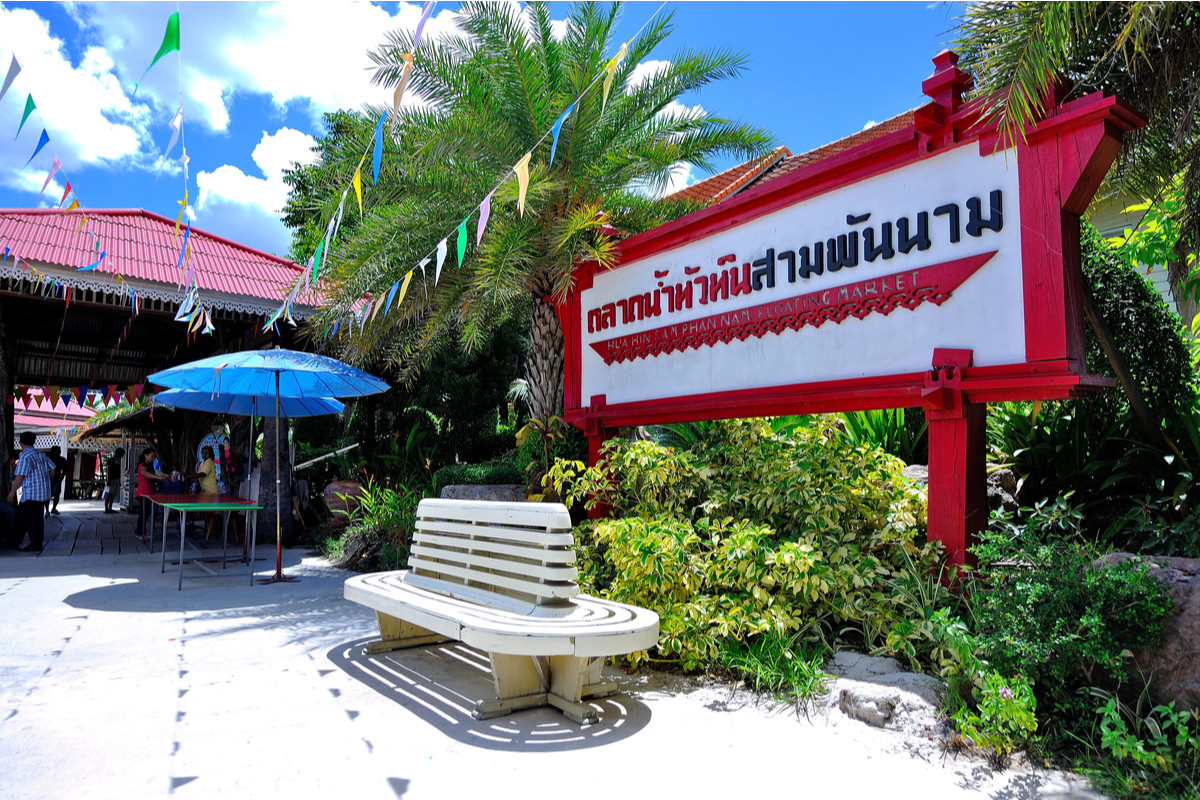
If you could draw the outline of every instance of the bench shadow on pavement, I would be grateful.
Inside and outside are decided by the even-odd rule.
[[[552,708],[530,709],[490,720],[474,720],[471,712],[477,700],[495,696],[487,653],[458,643],[413,648],[372,656],[364,655],[364,646],[375,639],[367,638],[337,646],[328,653],[329,660],[347,674],[458,742],[490,750],[517,752],[569,751],[596,747],[626,738],[646,727],[652,715],[648,707],[630,695],[622,693],[589,701],[600,717],[596,725],[577,725]],[[610,676],[619,683],[621,676]]]

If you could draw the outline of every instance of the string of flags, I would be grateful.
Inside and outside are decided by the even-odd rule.
[[[67,386],[57,385],[35,386],[18,386],[14,395],[9,395],[7,404],[26,411],[40,410],[45,411],[55,411],[61,400],[64,409],[70,408],[72,402],[80,408],[100,406],[113,407],[123,402],[133,403],[143,394],[146,383],[128,385],[124,390],[119,390],[117,383],[93,387],[89,385]],[[49,409],[43,406],[48,403]]]
[[[454,239],[457,266],[462,269],[469,244],[468,223],[476,216],[475,247],[479,247],[491,214],[493,197],[498,189],[512,177],[516,177],[518,192],[517,213],[524,216],[533,154],[549,136],[551,140],[549,164],[553,164],[558,143],[563,127],[587,92],[602,81],[601,114],[605,110],[615,75],[639,32],[625,42],[605,64],[599,75],[562,111],[548,131],[508,170],[471,213],[462,219],[453,232],[441,238],[432,250],[390,286],[376,294],[368,293],[353,304],[349,317],[336,319],[326,328],[326,335],[334,336],[343,331],[363,333],[368,322],[374,320],[381,310],[385,319],[394,304],[398,307],[403,302],[417,269],[421,272],[422,282],[428,290],[426,268],[432,262],[434,266],[433,285],[438,285],[448,255],[450,238]],[[316,246],[312,259],[278,309],[266,318],[262,329],[276,328],[281,318],[293,324],[291,310],[296,298],[303,290],[314,286],[333,248],[349,190],[354,190],[361,218],[364,214],[362,198],[362,170],[368,151],[373,155],[373,179],[377,186],[381,165],[384,123],[388,114],[385,110],[377,121],[371,143],[363,155],[351,179],[351,186],[345,190],[320,242]],[[399,54],[402,65],[393,99],[393,129],[398,125],[400,102],[411,77],[414,61],[425,23],[434,5],[432,0],[425,3],[414,36],[413,53]]]

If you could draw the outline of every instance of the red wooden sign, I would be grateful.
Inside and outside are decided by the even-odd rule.
[[[1043,119],[1007,150],[993,125],[982,122],[978,103],[962,102],[972,79],[956,67],[956,55],[943,51],[922,88],[932,101],[915,112],[912,125],[752,188],[728,200],[622,242],[619,265],[610,271],[583,264],[571,293],[559,311],[566,339],[566,418],[589,434],[593,459],[601,442],[621,426],[722,418],[918,406],[926,410],[930,436],[929,535],[946,543],[953,564],[969,560],[970,537],[986,523],[984,443],[985,403],[1004,400],[1067,398],[1105,381],[1085,373],[1078,222],[1118,151],[1123,134],[1144,121],[1116,98],[1095,94],[1067,103],[1052,95]]]

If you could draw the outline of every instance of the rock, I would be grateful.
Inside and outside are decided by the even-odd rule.
[[[448,499],[495,501],[526,501],[525,485],[521,484],[497,484],[495,485],[450,485],[443,487],[440,497]]]
[[[1000,468],[988,473],[987,480],[987,490],[988,506],[990,510],[1003,509],[1011,513],[1017,511],[1019,505],[1015,496],[1018,490],[1018,483],[1015,475],[1010,469]]]
[[[1141,648],[1134,653],[1135,661],[1144,674],[1151,677],[1151,690],[1157,701],[1165,704],[1174,700],[1178,709],[1200,710],[1200,559],[1168,557],[1149,557],[1144,560],[1151,564],[1150,573],[1168,585],[1176,610],[1164,623],[1162,644],[1156,648]],[[1140,557],[1127,553],[1112,553],[1100,559],[1107,564],[1116,564]]]
[[[850,718],[878,727],[924,737],[941,726],[939,716],[945,685],[932,676],[906,671],[895,659],[868,656],[850,651],[840,651],[825,666],[826,671],[835,676],[836,680],[830,688],[830,696],[840,711]]]
[[[925,465],[908,465],[902,470],[902,475],[918,483],[924,484],[928,484],[928,467]]]

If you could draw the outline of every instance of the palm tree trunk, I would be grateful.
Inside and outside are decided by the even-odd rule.
[[[563,413],[564,337],[553,305],[540,297],[534,296],[531,326],[531,351],[527,366],[527,377],[531,417],[543,419]]]

